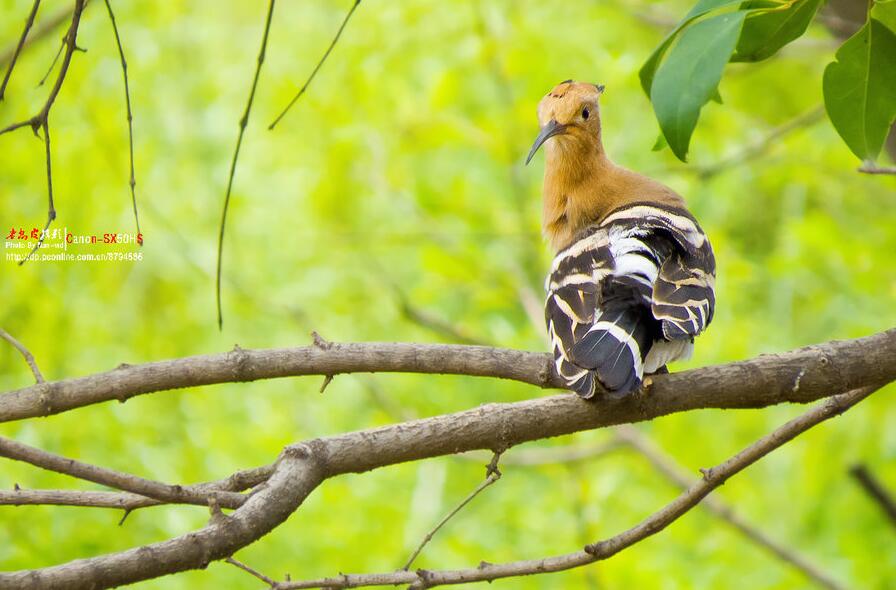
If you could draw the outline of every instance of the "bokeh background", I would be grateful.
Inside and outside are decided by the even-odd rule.
[[[636,71],[689,2],[364,1],[310,90],[272,133],[265,129],[316,63],[351,2],[281,2],[276,8],[268,52],[235,183],[225,248],[223,332],[217,330],[214,307],[215,241],[229,162],[256,58],[266,9],[264,1],[115,2],[128,62],[133,106],[138,198],[145,243],[140,262],[0,264],[0,324],[30,347],[48,379],[61,379],[147,361],[246,347],[304,346],[313,328],[330,340],[448,341],[464,338],[524,349],[547,350],[540,318],[541,280],[551,257],[539,234],[542,157],[522,166],[536,131],[535,104],[551,86],[568,77],[606,84],[602,108],[606,148],[616,161],[659,178],[683,194],[713,242],[719,264],[716,319],[686,367],[727,362],[832,339],[864,336],[896,325],[896,179],[856,174],[857,162],[824,118],[811,115],[821,104],[821,74],[838,45],[820,25],[767,63],[729,66],[720,89],[724,102],[704,108],[687,165],[652,149],[658,129]],[[521,384],[462,377],[340,375],[321,396],[319,378],[298,378],[168,392],[0,426],[0,434],[61,454],[169,482],[195,483],[267,462],[293,441],[546,394]],[[896,405],[892,386],[839,418],[814,429],[729,482],[718,493],[759,529],[806,554],[850,588],[896,587],[896,535],[882,514],[846,473],[852,464],[862,462],[896,490]],[[450,522],[416,561],[419,567],[452,568],[566,552],[629,527],[673,498],[678,491],[635,453],[622,450],[586,462],[504,467],[504,477]],[[237,556],[273,577],[301,578],[399,568],[432,525],[482,480],[484,463],[451,456],[328,480],[283,526]],[[104,5],[93,0],[85,12],[70,73],[51,115],[57,226],[79,233],[134,231],[127,181],[127,135],[120,65]],[[664,532],[598,565],[561,574],[494,582],[501,588],[811,588],[804,577],[698,507]],[[34,568],[162,540],[204,525],[208,512],[194,506],[138,510],[120,527],[118,511],[57,507],[0,507],[0,570]],[[804,408],[783,406],[757,411],[697,411],[637,426],[692,472],[728,457]],[[43,144],[24,129],[0,138],[0,229],[41,226],[46,214]],[[2,124],[32,115],[42,103],[48,87],[36,88],[57,49],[63,28],[23,54],[0,110]],[[257,581],[225,563],[136,585],[140,588],[259,588]],[[1,463],[0,487],[91,489],[90,485],[13,462]],[[33,379],[16,351],[0,342],[0,392],[26,386]],[[30,0],[0,0],[0,47],[17,40]],[[611,434],[595,430],[519,448],[599,444]],[[455,335],[414,318],[422,312],[445,320]],[[37,23],[62,6],[46,2]],[[800,117],[788,133],[775,131]]]

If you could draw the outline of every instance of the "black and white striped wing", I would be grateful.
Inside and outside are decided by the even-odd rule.
[[[670,361],[690,354],[692,339],[711,322],[714,304],[714,261],[710,243],[687,211],[639,203],[608,216],[600,225],[588,229],[570,246],[557,254],[547,281],[546,321],[553,347],[557,370],[573,390],[587,398],[595,395],[597,380],[610,395],[623,395],[639,387],[645,372],[654,372]]]
[[[654,252],[660,254],[658,270],[653,284],[651,312],[661,324],[663,338],[670,341],[693,338],[701,333],[712,320],[715,304],[714,290],[715,276],[715,259],[709,240],[691,215],[683,210],[661,208],[655,205],[637,205],[609,215],[602,225],[609,226],[636,227],[646,236],[645,240]]]
[[[545,307],[545,316],[557,370],[571,388],[584,397],[592,397],[595,391],[595,377],[592,370],[573,364],[571,351],[575,344],[580,341],[595,324],[599,315],[599,286],[602,280],[611,273],[612,267],[606,231],[594,226],[588,230],[575,242],[556,256],[546,283],[547,297]]]

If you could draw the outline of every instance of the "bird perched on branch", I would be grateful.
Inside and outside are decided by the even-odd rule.
[[[556,253],[546,284],[546,320],[558,372],[578,395],[591,399],[601,388],[612,397],[621,397],[639,388],[645,374],[664,372],[666,363],[691,356],[694,338],[713,320],[715,263],[710,243],[679,195],[661,183],[610,162],[602,146],[599,102],[604,86],[567,80],[552,89],[537,105],[540,130],[527,159],[527,164],[543,144],[546,154],[543,194],[543,232]]]

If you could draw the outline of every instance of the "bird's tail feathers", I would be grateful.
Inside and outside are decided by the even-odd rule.
[[[651,344],[648,321],[643,311],[639,306],[604,310],[589,330],[572,348],[569,355],[571,361],[579,367],[592,371],[611,397],[621,397],[637,389],[641,384],[644,368],[644,357]]]

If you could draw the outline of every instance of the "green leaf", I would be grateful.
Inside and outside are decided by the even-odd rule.
[[[699,0],[678,24],[657,47],[646,61],[638,73],[642,87],[646,95],[650,96],[652,83],[657,70],[665,54],[680,33],[699,18],[717,9],[734,4],[739,4],[741,0]]]
[[[655,142],[651,149],[651,151],[657,152],[668,146],[668,142],[667,142],[665,137],[661,131],[657,137]]]
[[[823,0],[798,0],[790,7],[784,11],[758,12],[747,17],[734,55],[731,59],[732,62],[760,61],[769,58],[786,45],[801,36],[806,30]],[[740,9],[756,9],[755,3],[745,2]]]
[[[724,68],[733,51],[743,25],[746,13],[741,10],[708,18],[687,28],[656,72],[650,91],[650,98],[662,131],[673,152],[680,160],[685,161],[691,136],[696,125],[702,106],[714,96]]]
[[[827,113],[836,130],[853,153],[862,160],[873,161],[879,155],[890,126],[896,118],[896,40],[896,33],[883,23],[896,23],[896,2],[876,3],[870,14],[871,18],[857,33],[846,41],[836,53],[835,60],[826,67],[823,78],[823,92]]]

